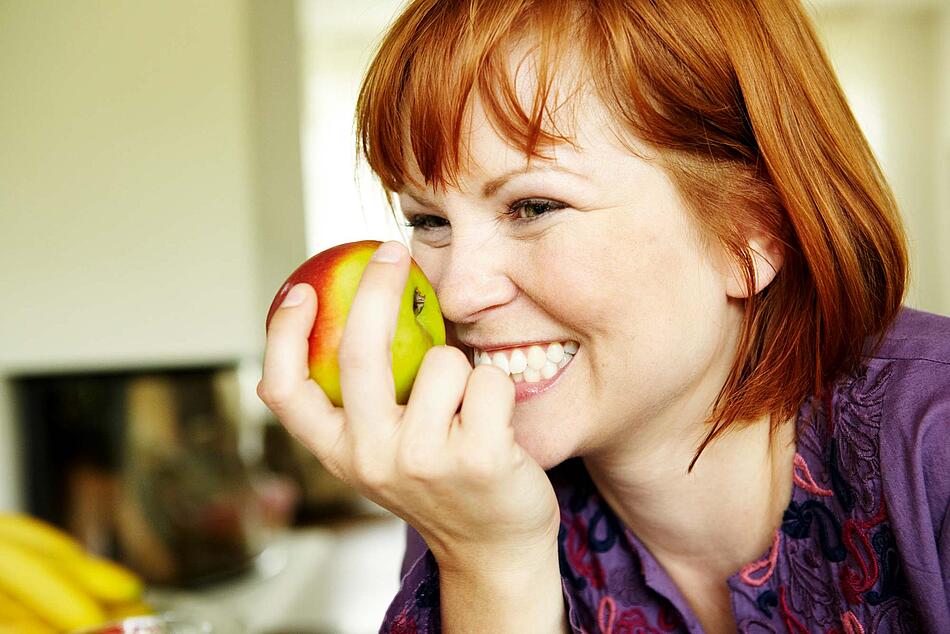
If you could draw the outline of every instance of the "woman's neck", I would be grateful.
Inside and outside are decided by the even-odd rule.
[[[598,490],[620,519],[631,529],[678,584],[697,584],[701,581],[724,580],[768,550],[791,494],[793,460],[796,449],[794,419],[783,423],[770,439],[768,419],[724,434],[706,448],[689,474],[687,469],[696,447],[695,441],[682,442],[686,435],[669,434],[655,446],[645,446],[636,442],[617,443],[609,455],[592,455],[584,458],[585,465]]]

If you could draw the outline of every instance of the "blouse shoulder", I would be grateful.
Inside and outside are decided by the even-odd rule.
[[[950,317],[905,308],[887,333],[878,349],[865,356],[865,373],[878,379],[868,383],[881,385],[880,400],[880,457],[884,488],[890,502],[921,500],[919,495],[925,492],[929,508],[942,520],[950,500]]]
[[[897,317],[885,333],[880,346],[873,350],[870,341],[865,346],[865,357],[873,359],[886,359],[916,361],[929,361],[944,365],[950,364],[950,317],[924,311],[903,307]]]
[[[950,621],[950,517],[950,365],[950,317],[904,308],[874,351],[867,346],[861,370],[852,383],[857,389],[837,393],[845,399],[838,407],[856,412],[873,412],[877,428],[881,489],[896,541],[912,592],[928,613],[944,626]]]

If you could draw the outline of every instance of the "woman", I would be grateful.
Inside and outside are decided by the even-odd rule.
[[[676,2],[625,0],[416,0],[392,25],[366,76],[357,110],[360,148],[412,227],[411,252],[436,289],[453,345],[433,348],[426,356],[406,407],[394,404],[388,347],[409,263],[405,247],[387,242],[366,270],[346,326],[340,359],[344,408],[335,409],[306,374],[306,338],[318,307],[309,286],[296,287],[271,324],[259,396],[330,471],[409,522],[402,586],[386,616],[383,631],[516,632],[835,632],[950,631],[950,442],[950,319],[901,308],[907,272],[904,239],[895,202],[850,112],[811,27],[797,0],[700,0]]]

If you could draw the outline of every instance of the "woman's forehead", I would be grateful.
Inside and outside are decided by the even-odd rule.
[[[584,175],[606,161],[632,155],[642,158],[655,157],[655,151],[623,129],[596,95],[587,92],[571,95],[572,102],[556,111],[548,129],[557,136],[539,141],[533,153],[528,153],[518,139],[507,136],[486,110],[483,100],[475,96],[459,132],[455,147],[441,148],[442,153],[457,153],[457,165],[454,178],[427,182],[412,152],[412,130],[407,129],[404,156],[407,160],[405,172],[408,179],[398,191],[439,193],[449,188],[465,191],[484,188],[502,176],[520,172],[564,172]]]

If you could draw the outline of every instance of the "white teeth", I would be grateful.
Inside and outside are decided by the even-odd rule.
[[[547,358],[545,350],[539,346],[533,345],[528,350],[526,355],[528,367],[535,370],[540,371],[544,366],[547,361]]]
[[[502,352],[496,352],[491,358],[491,364],[503,370],[506,374],[510,374],[509,364],[508,359]]]
[[[517,349],[512,352],[509,364],[510,364],[510,370],[512,374],[521,373],[527,368],[527,359],[523,351],[519,349]]]
[[[578,348],[577,344],[570,341],[566,343],[552,342],[546,346],[534,345],[527,348],[516,348],[510,351],[510,357],[507,351],[499,350],[492,353],[476,350],[474,356],[476,366],[491,364],[506,372],[515,382],[537,382],[543,379],[550,379],[569,363]]]

